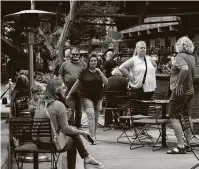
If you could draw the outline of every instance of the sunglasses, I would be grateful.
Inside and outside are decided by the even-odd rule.
[[[79,54],[72,54],[72,56],[79,56]]]

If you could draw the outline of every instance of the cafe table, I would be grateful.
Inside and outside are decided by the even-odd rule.
[[[167,117],[167,105],[169,105],[169,100],[161,99],[162,100],[156,99],[158,100],[154,100],[155,104],[158,104],[162,106],[162,119],[166,119]],[[166,140],[166,124],[163,124],[162,127],[162,147],[167,147]]]

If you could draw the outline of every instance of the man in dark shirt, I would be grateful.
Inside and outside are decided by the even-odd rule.
[[[111,75],[111,73],[113,69],[114,68],[118,65],[116,61],[114,60],[113,59],[113,52],[112,51],[108,51],[106,55],[106,60],[103,65],[103,71],[108,79]]]

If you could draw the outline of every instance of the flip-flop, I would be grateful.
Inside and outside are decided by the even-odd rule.
[[[186,154],[187,152],[185,147],[183,148],[177,147],[172,149],[168,151],[167,150],[167,154]]]

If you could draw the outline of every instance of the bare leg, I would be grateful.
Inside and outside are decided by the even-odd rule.
[[[99,116],[100,111],[99,110],[95,110],[95,130],[94,134],[95,132],[94,136],[96,139],[96,133],[98,124]]]
[[[94,108],[86,108],[86,112],[88,120],[88,124],[89,132],[91,133],[91,137],[94,138],[95,136],[95,119]]]
[[[177,139],[178,145],[180,147],[184,147],[184,142],[183,137],[182,133],[183,134],[182,128],[179,120],[177,119],[172,118],[171,121],[174,131],[175,135]]]

